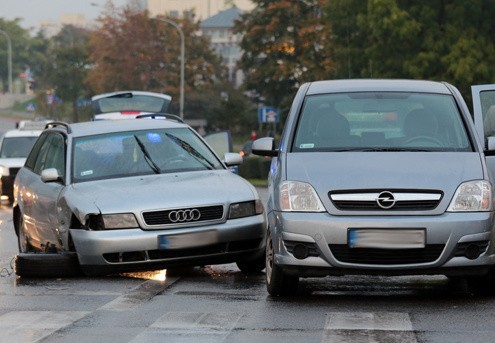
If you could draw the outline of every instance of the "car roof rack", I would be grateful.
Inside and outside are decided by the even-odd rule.
[[[138,115],[135,117],[136,119],[149,118],[153,119],[157,118],[161,118],[165,119],[174,120],[181,123],[185,123],[183,119],[182,119],[178,116],[173,114],[163,113],[147,113],[149,114],[144,114]]]
[[[59,127],[61,126],[65,128],[68,134],[69,134],[72,132],[70,127],[68,123],[59,121],[52,121],[48,123],[47,123],[45,127],[45,129],[57,127]]]

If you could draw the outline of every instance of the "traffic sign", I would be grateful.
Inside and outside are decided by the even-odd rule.
[[[258,118],[260,123],[274,123],[278,122],[278,111],[276,108],[270,107],[259,107],[258,110]]]

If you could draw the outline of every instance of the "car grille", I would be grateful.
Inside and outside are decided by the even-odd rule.
[[[436,191],[416,191],[392,190],[384,192],[373,190],[369,191],[358,192],[354,191],[350,192],[343,191],[335,192],[329,192],[329,198],[337,209],[351,211],[419,211],[432,210],[436,208],[441,200],[443,193]],[[379,199],[386,192],[385,200],[388,196],[393,198],[393,202],[383,203],[381,207]]]
[[[435,261],[440,255],[444,248],[444,244],[434,244],[428,245],[424,248],[414,249],[388,249],[366,248],[351,248],[345,244],[330,244],[329,247],[332,253],[337,260],[348,263],[371,264],[385,265],[404,264],[426,263]]]
[[[174,209],[155,211],[143,212],[143,218],[147,226],[148,225],[159,225],[176,224],[180,224],[200,222],[206,221],[219,220],[223,218],[223,205],[217,205],[215,206],[201,207]],[[172,221],[169,217],[169,214],[174,211],[194,210],[193,209],[198,210],[200,214],[199,219],[194,218],[190,219]]]
[[[199,257],[211,255],[234,253],[239,253],[259,248],[262,242],[262,239],[254,239],[250,240],[244,240],[225,243],[220,243],[202,247],[182,249],[172,250],[158,250],[136,251],[117,253],[108,253],[102,255],[108,263],[142,262],[156,261],[174,258],[180,258]]]

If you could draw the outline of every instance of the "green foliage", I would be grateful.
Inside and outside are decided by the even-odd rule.
[[[87,89],[84,84],[88,71],[89,62],[88,49],[89,32],[83,29],[77,28],[71,25],[67,25],[62,28],[59,34],[54,37],[55,44],[51,50],[52,57],[51,64],[52,70],[49,79],[55,86],[57,95],[72,105],[72,121],[76,122],[80,121],[79,114],[79,109],[77,105],[77,100],[81,97],[87,95]]]
[[[181,40],[178,30],[172,25],[161,19],[173,20],[181,29],[185,38],[185,103],[185,116],[189,118],[189,111],[196,106],[191,105],[191,101],[196,98],[195,93],[201,93],[205,90],[215,86],[218,80],[222,80],[225,72],[221,66],[220,59],[211,49],[207,38],[196,34],[199,30],[199,23],[186,18],[166,18],[162,17],[150,18],[146,11],[138,11],[130,7],[114,9],[99,19],[99,24],[96,30],[92,33],[90,41],[90,59],[93,65],[87,77],[87,81],[96,93],[100,93],[126,89],[136,89],[170,94],[174,100],[178,100],[180,96],[180,72]],[[178,109],[175,105],[179,101],[174,101],[174,109]]]
[[[366,7],[363,0],[334,0],[328,2],[327,11],[333,33],[333,56],[337,68],[334,77],[354,78],[359,77],[388,78],[406,78],[442,80],[452,83],[460,89],[466,99],[470,100],[470,85],[495,82],[495,74],[490,72],[495,62],[495,23],[493,19],[495,12],[495,2],[479,0],[468,1],[386,0],[366,0]]]
[[[18,18],[11,21],[0,18],[0,30],[6,33],[10,39],[11,43],[12,53],[11,59],[12,63],[12,79],[14,80],[24,70],[25,66],[35,64],[38,54],[33,50],[34,42],[36,41],[29,36],[29,31],[20,27],[20,19]],[[3,90],[5,93],[8,89],[8,76],[9,78],[7,59],[8,61],[8,42],[7,38],[4,34],[0,34],[0,79],[3,85]]]
[[[243,163],[239,166],[238,171],[239,175],[247,179],[267,179],[268,175],[270,169],[271,159],[257,156],[250,156],[246,158],[245,157]]]
[[[330,43],[330,32],[322,8],[323,0],[288,1],[276,0],[254,0],[256,7],[252,12],[244,14],[241,19],[236,25],[236,31],[244,35],[240,45],[244,51],[240,64],[246,75],[246,88],[254,90],[265,97],[268,103],[278,107],[286,105],[288,101],[294,94],[296,89],[304,82],[329,77],[333,70],[333,64],[327,49]]]

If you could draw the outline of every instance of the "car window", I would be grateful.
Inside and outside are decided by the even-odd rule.
[[[305,101],[300,116],[292,147],[292,151],[353,150],[388,150],[465,151],[473,151],[462,119],[454,100],[451,96],[436,94],[404,93],[393,92],[383,93],[368,92],[370,93],[329,94],[308,96]]]
[[[6,137],[3,139],[0,151],[0,158],[23,158],[27,157],[36,141],[38,137],[34,136],[35,137]]]
[[[94,104],[96,114],[112,112],[131,111],[135,111],[142,112],[140,111],[153,112],[164,112],[168,107],[170,100],[160,97],[145,95],[138,95],[130,93],[123,93],[103,98],[96,100]]]
[[[25,165],[29,169],[33,170],[40,150],[43,145],[44,142],[48,135],[46,132],[45,134],[41,134],[37,141],[35,143],[30,153],[27,158]]]
[[[49,134],[41,146],[34,165],[33,172],[40,175],[42,171],[49,168],[56,168],[60,175],[64,175],[64,166],[65,146],[63,137],[59,134]]]
[[[185,128],[177,129],[143,130],[82,137],[74,139],[72,169],[72,182],[78,182],[159,173],[184,172],[213,169],[224,169],[223,165],[213,153],[193,131]]]

